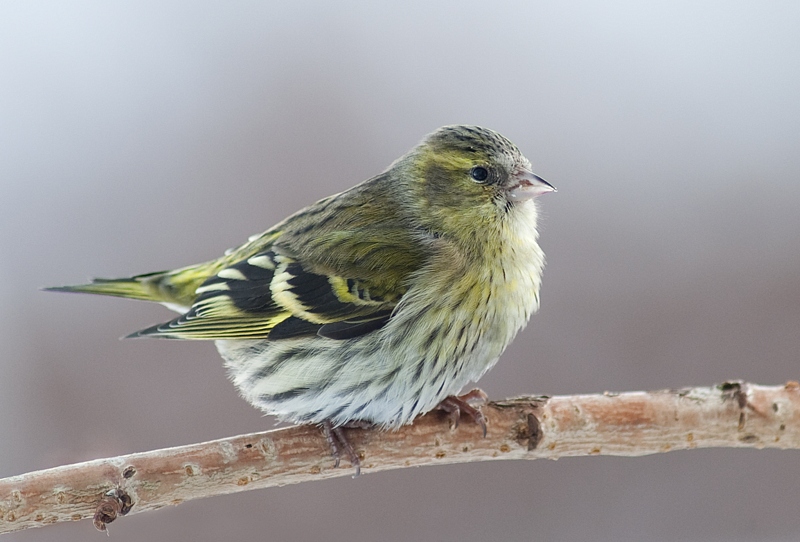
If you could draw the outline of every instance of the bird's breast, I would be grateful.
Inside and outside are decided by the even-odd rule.
[[[391,337],[415,337],[415,350],[435,367],[444,367],[445,361],[452,368],[454,385],[465,385],[467,381],[475,380],[489,369],[538,307],[544,254],[536,242],[535,209],[533,216],[522,216],[519,221],[500,228],[482,242],[476,242],[469,248],[450,244],[443,238],[429,262],[413,280],[413,286],[405,296],[386,330]],[[438,374],[440,370],[431,368],[431,374]]]

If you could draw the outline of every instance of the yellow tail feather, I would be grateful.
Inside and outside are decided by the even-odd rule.
[[[188,309],[194,302],[197,296],[196,290],[219,266],[211,262],[172,271],[165,271],[134,276],[129,278],[113,279],[93,279],[92,283],[86,284],[43,288],[47,291],[94,294],[150,301],[166,304],[176,308],[181,307]]]

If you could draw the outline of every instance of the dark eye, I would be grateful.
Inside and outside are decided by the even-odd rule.
[[[489,176],[489,171],[485,168],[480,166],[476,166],[471,169],[470,174],[473,180],[478,182],[482,182],[486,181]]]

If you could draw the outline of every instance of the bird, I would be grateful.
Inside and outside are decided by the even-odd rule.
[[[104,295],[158,302],[179,313],[174,319],[133,333],[127,337],[213,340],[240,395],[255,407],[285,422],[320,425],[338,466],[343,451],[358,475],[361,463],[343,429],[351,427],[399,428],[437,407],[451,414],[455,426],[462,414],[470,417],[486,431],[485,417],[475,405],[487,397],[480,389],[459,396],[462,389],[488,371],[538,308],[544,255],[538,243],[536,197],[556,189],[532,170],[531,163],[509,139],[490,129],[467,125],[449,125],[435,130],[381,173],[349,189],[315,202],[214,260],[177,269],[117,279],[95,279],[86,284],[45,288],[54,291]]]

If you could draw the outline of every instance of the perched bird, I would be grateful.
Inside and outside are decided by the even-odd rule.
[[[532,172],[530,164],[513,143],[495,131],[475,126],[458,125],[439,128],[382,173],[342,193],[327,197],[301,210],[218,259],[178,269],[119,279],[95,279],[91,284],[50,288],[59,291],[90,293],[159,302],[182,314],[173,320],[136,332],[129,336],[214,340],[241,395],[256,407],[286,422],[321,424],[337,461],[342,448],[358,470],[358,459],[341,429],[358,423],[392,429],[411,422],[416,416],[440,406],[456,417],[464,412],[486,428],[481,413],[467,402],[483,392],[456,396],[467,383],[479,379],[494,363],[538,306],[544,255],[538,243],[536,196],[556,189]]]

